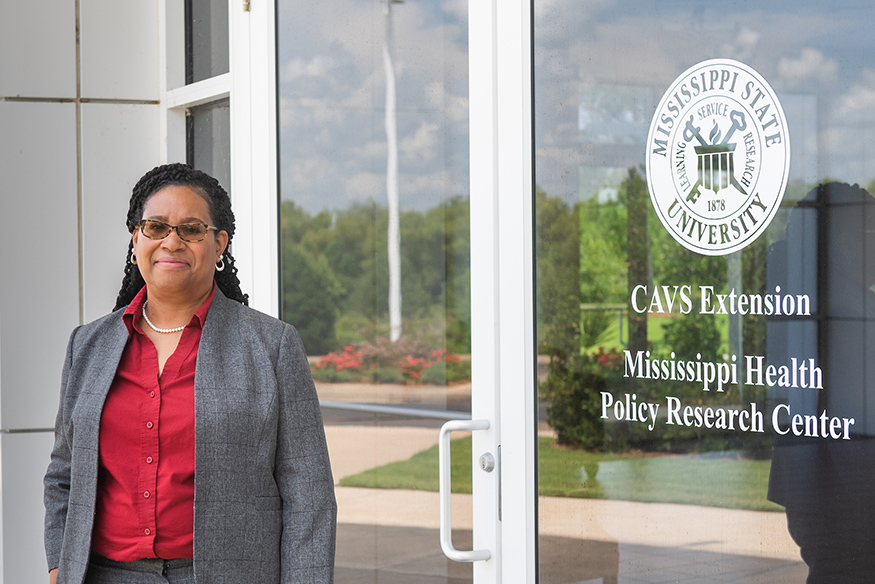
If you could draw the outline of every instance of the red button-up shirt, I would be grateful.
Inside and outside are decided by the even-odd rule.
[[[125,311],[123,319],[129,331],[129,337],[102,411],[99,439],[99,472],[92,544],[92,550],[112,560],[129,561],[145,558],[193,558],[193,521],[195,456],[194,445],[194,380],[197,354],[204,321],[215,291],[194,315],[182,333],[177,348],[167,360],[159,378],[157,353],[154,345],[138,325],[147,291],[144,286]]]

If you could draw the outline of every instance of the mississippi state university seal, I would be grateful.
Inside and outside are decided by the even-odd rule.
[[[696,64],[678,77],[664,95],[653,118],[648,136],[646,159],[648,187],[653,205],[663,225],[680,244],[693,251],[706,255],[725,255],[744,248],[764,232],[778,210],[787,184],[790,156],[788,129],[782,108],[774,91],[758,73],[743,63],[726,59],[715,59]]]

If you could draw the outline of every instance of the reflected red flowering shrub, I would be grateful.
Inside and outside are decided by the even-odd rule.
[[[613,347],[605,351],[604,346],[599,346],[596,352],[590,355],[591,360],[590,363],[594,373],[610,376],[621,374],[621,369],[623,365],[623,354]]]
[[[311,369],[314,379],[329,382],[372,382],[420,384],[425,383],[442,385],[470,379],[470,361],[463,360],[462,356],[450,353],[444,348],[435,349],[423,343],[402,338],[393,343],[384,338],[372,343],[360,343],[344,347],[343,351],[329,353],[312,364]]]
[[[318,362],[313,365],[317,368],[330,368],[336,371],[351,370],[357,370],[362,368],[363,364],[363,358],[360,352],[356,351],[352,346],[346,346],[342,352],[332,352],[322,357]]]

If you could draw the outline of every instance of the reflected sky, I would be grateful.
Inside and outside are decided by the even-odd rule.
[[[385,206],[386,190],[385,77],[382,56],[385,34],[384,4],[376,0],[331,0],[316,2],[278,1],[278,16],[281,189],[283,199],[291,199],[309,211],[347,208],[350,203],[374,201]],[[467,3],[463,0],[410,0],[393,6],[394,58],[396,77],[401,209],[429,209],[451,196],[468,194]]]
[[[651,116],[665,88],[687,67],[702,60],[720,57],[740,60],[758,70],[779,94],[788,120],[792,142],[791,179],[812,183],[827,177],[865,184],[875,176],[875,67],[872,63],[875,45],[870,29],[875,19],[875,6],[864,2],[829,6],[814,1],[746,2],[725,3],[653,0],[542,0],[535,2],[537,183],[549,194],[572,201],[595,195],[590,168],[622,168],[643,163],[644,142]],[[283,199],[292,199],[309,211],[347,208],[351,202],[385,202],[386,138],[384,127],[385,79],[381,57],[386,29],[382,3],[377,0],[330,0],[314,3],[278,1],[281,187]],[[401,208],[425,210],[452,196],[468,194],[467,2],[463,0],[409,0],[393,6],[397,84]],[[590,141],[586,122],[610,130],[619,120],[623,124],[613,134],[625,148],[585,153],[581,145]],[[600,94],[617,98],[610,108],[600,109],[587,101]]]
[[[677,1],[594,1],[548,0],[535,3],[535,39],[537,183],[549,194],[571,201],[604,195],[605,185],[618,170],[643,163],[643,148],[652,115],[663,92],[681,72],[697,62],[713,58],[733,58],[754,67],[779,94],[789,125],[791,140],[791,179],[810,184],[828,177],[864,184],[875,177],[871,153],[875,152],[875,134],[871,131],[875,118],[875,69],[872,64],[875,43],[870,32],[875,7],[862,3],[844,4],[837,10],[815,2],[724,3]],[[613,147],[584,148],[583,144],[609,144]]]

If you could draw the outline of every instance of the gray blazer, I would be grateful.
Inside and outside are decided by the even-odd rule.
[[[331,583],[333,578],[336,525],[336,504],[320,409],[304,351],[294,327],[228,299],[217,289],[204,325],[198,352],[195,379],[195,447],[194,566],[197,582],[206,584],[295,583]],[[70,337],[62,377],[60,405],[55,424],[55,442],[45,480],[45,542],[49,569],[59,567],[58,584],[82,584],[88,566],[97,485],[99,424],[102,407],[128,337],[121,309],[100,319],[75,329]]]

